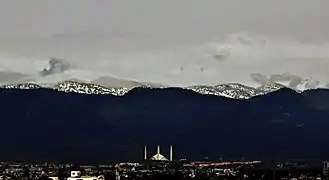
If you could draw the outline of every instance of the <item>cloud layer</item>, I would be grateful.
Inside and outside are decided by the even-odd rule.
[[[115,0],[111,1],[101,0],[90,1],[86,0],[54,1],[31,0],[27,3],[15,0],[0,3],[0,23],[3,27],[0,31],[0,71],[21,74],[24,78],[15,76],[16,81],[33,80],[37,82],[50,83],[76,78],[86,81],[90,81],[103,77],[111,77],[138,81],[160,83],[178,86],[197,84],[216,84],[232,82],[238,82],[254,86],[269,81],[286,80],[292,87],[310,79],[316,79],[307,85],[312,87],[316,84],[327,84],[329,80],[328,66],[329,60],[329,24],[329,14],[326,9],[329,5],[328,1],[314,0],[316,1],[298,0],[286,1],[282,0],[270,1],[252,0],[241,2],[225,0],[221,1],[213,0],[206,1],[190,0],[156,2],[151,0],[143,0],[134,2],[126,0]],[[266,78],[254,77],[255,74],[266,76]],[[50,57],[58,60],[49,62]],[[3,84],[9,81],[1,80]],[[24,22],[19,17],[24,17]],[[46,67],[45,71],[39,72]]]

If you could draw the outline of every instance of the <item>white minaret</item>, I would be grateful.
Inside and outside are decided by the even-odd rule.
[[[115,172],[116,178],[116,180],[120,180],[120,174],[117,168]]]
[[[145,144],[144,151],[144,160],[147,160],[147,146]]]
[[[157,154],[160,154],[160,146],[158,144],[157,149]]]
[[[170,145],[170,159],[168,160],[172,161],[173,159],[173,147],[174,146]]]

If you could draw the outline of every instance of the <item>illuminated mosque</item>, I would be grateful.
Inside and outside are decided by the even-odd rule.
[[[173,155],[173,149],[171,144],[170,148],[170,151],[169,160],[163,155],[160,153],[160,147],[158,144],[157,149],[157,153],[150,158],[153,161],[172,161]],[[147,146],[145,146],[144,151],[144,160],[147,160]]]

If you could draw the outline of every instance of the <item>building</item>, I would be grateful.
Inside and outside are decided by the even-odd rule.
[[[157,149],[157,153],[150,158],[151,160],[156,161],[172,161],[173,157],[173,149],[171,144],[170,148],[170,155],[169,160],[163,155],[160,153],[160,147],[158,144]],[[144,160],[147,160],[147,148],[145,145],[144,154]]]
[[[324,161],[323,164],[323,175],[327,176],[328,174],[329,166],[329,162],[328,161]]]
[[[80,171],[71,171],[70,175],[71,173],[70,177],[67,178],[67,180],[98,180],[103,179],[102,177],[98,177],[86,176],[82,176]],[[48,177],[53,180],[58,180],[58,177]]]

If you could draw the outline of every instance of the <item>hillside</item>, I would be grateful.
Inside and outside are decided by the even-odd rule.
[[[328,101],[319,97],[325,97],[329,95],[329,90],[315,90],[298,93],[292,90],[284,88],[268,94],[251,98],[246,100],[230,99],[225,97],[210,95],[203,95],[193,91],[176,88],[157,89],[135,88],[123,96],[105,95],[91,95],[61,92],[49,89],[40,88],[27,90],[11,89],[0,89],[2,131],[1,129],[2,144],[0,150],[0,158],[5,159],[30,160],[49,160],[85,162],[105,162],[121,160],[141,160],[143,156],[143,145],[149,145],[149,153],[155,153],[157,143],[162,145],[163,154],[167,155],[169,144],[174,144],[174,158],[184,157],[191,159],[201,159],[206,156],[212,159],[245,157],[250,158],[276,158],[313,157],[322,158],[328,155],[329,149],[326,145],[328,140],[329,116]]]

